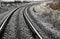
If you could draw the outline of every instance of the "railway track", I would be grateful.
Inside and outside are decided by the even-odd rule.
[[[22,10],[24,6],[25,7],[26,5],[21,6],[13,10],[10,13],[7,13],[7,15],[2,19],[3,20],[2,22],[1,25],[0,25],[1,27],[0,27],[0,39],[3,39],[4,38],[4,39],[8,39],[8,38],[11,39],[13,36],[12,35],[14,35],[15,36],[14,34],[15,31],[14,31],[15,30],[15,23],[12,22],[12,21],[15,21],[15,17],[17,21],[16,22],[18,22],[16,23],[17,24],[16,26],[17,26],[18,29],[19,29],[19,20],[18,19],[20,19],[20,22],[25,22],[22,20],[21,19],[23,19],[22,17],[24,17],[22,15],[19,15],[18,13],[22,14],[20,10]],[[25,23],[23,23],[23,25],[22,25],[23,27],[28,25],[25,25]],[[11,30],[11,31],[6,31],[6,29]],[[20,38],[18,35],[15,37]],[[10,36],[7,37],[5,37],[10,34]],[[17,32],[19,31],[16,28]],[[25,32],[24,30],[22,30],[22,33],[23,31]],[[15,14],[16,16],[13,16]],[[16,38],[13,38],[13,39],[16,39]],[[12,23],[12,25],[10,23]],[[7,33],[6,35],[5,33]],[[12,36],[11,38],[10,36]],[[28,38],[27,36],[26,38]],[[7,26],[10,25],[10,26]],[[12,29],[9,29],[12,28]],[[27,33],[28,31],[26,32]],[[18,33],[15,33],[18,34]],[[13,20],[11,21],[11,20]],[[9,28],[9,27],[11,27]],[[8,33],[10,33],[8,34]],[[29,5],[29,4],[28,4]],[[14,17],[14,18],[13,18]],[[16,17],[17,17],[17,18]],[[20,17],[20,18],[19,18]],[[11,22],[10,22],[11,21]],[[18,23],[18,24],[17,24]],[[14,25],[13,25],[14,24]],[[21,24],[20,24],[21,25]],[[23,29],[23,28],[22,28]],[[27,28],[28,29],[28,28]],[[29,35],[29,34],[28,34]]]
[[[6,16],[3,16],[4,18],[2,19],[2,23],[0,24],[0,34],[3,30],[5,26],[8,22],[14,13],[15,13],[15,11],[17,11],[20,8],[25,6],[21,6],[9,11],[7,13],[5,12],[4,15],[6,15]],[[1,17],[3,14],[0,15]],[[10,12],[10,11],[12,11]],[[25,5],[26,6],[26,5]]]
[[[29,28],[30,26],[31,30],[36,37],[35,39],[37,38],[37,39],[45,39],[42,37],[41,33],[38,32],[38,30],[36,29],[36,27],[33,27],[37,25],[33,23],[27,13],[28,6],[31,6],[34,5],[34,4],[29,4],[25,6],[19,7],[15,9],[8,14],[4,17],[3,22],[1,23],[1,25],[0,25],[0,35],[4,30],[13,14],[19,9],[20,10],[20,8],[26,7],[24,8],[24,10],[23,10],[23,16]],[[19,24],[17,25],[18,26]],[[36,4],[35,4],[36,5]]]
[[[25,35],[26,37],[24,38],[22,37],[21,39],[23,38],[24,39],[28,36],[25,35],[28,32],[29,33],[28,31],[26,32],[26,30],[24,30],[24,27],[25,27],[25,29],[27,28],[28,29],[27,26],[29,27],[35,37],[37,38],[34,38],[34,39],[51,39],[50,37],[49,38],[47,34],[44,33],[43,31],[39,28],[40,25],[37,24],[37,23],[35,23],[35,20],[33,21],[34,18],[31,15],[29,11],[29,9],[32,5],[35,5],[40,3],[37,3],[35,4],[35,3],[33,4],[33,3],[30,3],[23,6],[18,7],[16,9],[12,10],[10,13],[7,13],[7,15],[2,20],[2,22],[0,26],[0,38],[2,33],[2,35],[7,25],[11,21],[12,25],[11,24],[9,24],[11,29],[13,27],[14,30],[10,29],[11,30],[11,36],[12,36],[12,34],[14,35],[14,33],[13,32],[16,32],[17,33],[16,36],[17,38],[20,39],[20,35]],[[16,17],[16,18],[17,21],[16,21],[16,25],[15,25],[15,23],[12,22],[10,19],[12,19],[14,22]],[[15,16],[15,18],[13,19],[14,16],[13,16],[14,14],[15,13],[16,16]],[[22,32],[22,33],[19,33],[20,28],[22,31],[20,31],[20,32]],[[14,31],[15,30],[15,26],[16,26],[16,29],[18,30]],[[22,34],[22,33],[25,33],[25,34]],[[33,37],[31,39],[33,39]],[[25,24],[25,23],[27,23]],[[10,33],[8,32],[10,34]],[[42,34],[44,34],[42,35]],[[1,16],[1,15],[0,16]],[[33,19],[32,19],[33,18]],[[14,25],[13,24],[14,24]],[[9,26],[8,26],[9,27]],[[43,36],[44,35],[44,36]],[[10,37],[9,37],[10,38]],[[13,39],[13,38],[12,38]],[[15,38],[14,38],[15,39]],[[53,39],[53,38],[52,39]]]

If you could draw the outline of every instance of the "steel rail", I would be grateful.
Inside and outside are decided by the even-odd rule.
[[[34,34],[35,33],[38,37],[39,39],[43,39],[43,38],[40,34],[36,29],[29,19],[29,17],[27,13],[27,8],[26,8],[24,13],[23,14],[25,21],[27,21],[29,23],[30,27]]]
[[[3,30],[4,30],[10,19],[14,13],[15,11],[19,9],[19,7],[18,7],[13,10],[3,18],[3,21],[0,26],[0,34],[1,34]]]

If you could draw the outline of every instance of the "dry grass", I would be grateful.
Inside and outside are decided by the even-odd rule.
[[[6,8],[0,8],[0,14],[7,11],[9,10]]]
[[[60,2],[54,2],[47,5],[51,6],[49,7],[55,10],[60,10]]]
[[[42,3],[39,7],[39,4],[36,8],[35,6],[35,12],[37,12],[37,17],[41,20],[45,22],[47,22],[51,24],[59,30],[60,30],[60,10],[59,12],[60,8],[60,4],[59,6],[60,3],[58,2],[53,3],[43,4]]]

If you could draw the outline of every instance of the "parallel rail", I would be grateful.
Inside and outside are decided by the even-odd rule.
[[[3,30],[4,30],[10,19],[16,10],[17,10],[21,7],[19,7],[15,9],[8,14],[6,16],[3,20],[3,21],[0,26],[0,34],[1,34]],[[33,32],[34,30],[34,32],[37,36],[39,39],[43,39],[41,35],[39,33],[35,28],[34,26],[29,19],[29,16],[25,13],[23,14],[25,19],[29,24],[29,27],[30,25]],[[26,8],[25,11],[26,13]]]
[[[32,22],[29,17],[27,13],[27,8],[26,8],[24,13],[23,14],[25,20],[28,25],[29,28],[30,26],[30,28],[35,35],[37,35],[38,39],[43,39],[43,38],[37,30],[32,23]]]
[[[4,30],[10,19],[16,10],[20,8],[27,6],[25,4],[24,6],[20,6],[12,10],[9,14],[9,11],[6,16],[2,19],[2,23],[0,25],[0,34],[1,34],[3,30]],[[28,3],[27,5],[29,5]],[[31,3],[30,2],[30,4],[31,4]],[[1,15],[0,14],[0,16],[1,16]]]

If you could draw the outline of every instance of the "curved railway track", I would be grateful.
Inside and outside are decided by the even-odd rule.
[[[3,21],[0,26],[0,34],[3,32],[9,21],[12,16],[15,12],[16,11],[19,9],[20,11],[20,7],[21,8],[25,7],[23,11],[23,16],[28,26],[36,37],[35,39],[37,38],[38,39],[44,39],[41,34],[41,32],[40,34],[38,29],[37,31],[37,27],[36,24],[32,23],[34,22],[32,21],[31,20],[28,14],[27,15],[27,10],[29,7],[27,6],[37,5],[35,3],[33,4],[29,4],[25,6],[19,7],[15,9],[8,14],[7,14],[3,20]],[[34,26],[35,26],[35,27],[34,28]]]
[[[0,34],[2,32],[5,26],[8,22],[12,16],[15,12],[16,11],[21,8],[27,6],[25,5],[26,6],[21,6],[9,11],[7,13],[5,11],[4,16],[5,14],[7,15],[3,17],[5,18],[2,19],[2,23],[0,25]],[[3,14],[0,15],[1,17]],[[11,11],[11,12],[10,13],[10,11]]]

